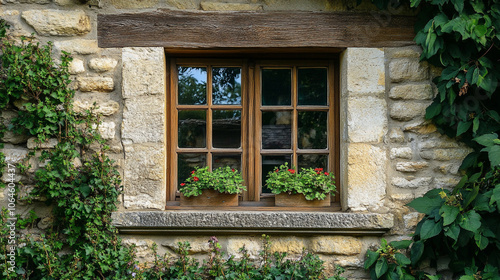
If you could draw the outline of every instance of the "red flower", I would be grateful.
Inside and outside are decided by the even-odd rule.
[[[185,186],[186,184],[185,183],[181,183],[180,186]]]
[[[194,177],[193,180],[195,181],[199,181],[199,178],[198,177]]]
[[[288,171],[292,174],[296,173],[294,172],[296,171],[292,169],[288,169]]]
[[[233,169],[232,168],[232,172],[235,172],[237,170]]]
[[[330,174],[327,172],[323,173],[328,176]]]
[[[194,174],[195,172],[195,170],[191,171],[191,174]]]
[[[274,171],[277,173],[280,171],[277,169]]]
[[[321,173],[319,171],[315,174],[319,175]]]

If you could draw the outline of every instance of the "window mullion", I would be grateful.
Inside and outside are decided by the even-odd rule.
[[[210,170],[212,170],[212,146],[213,148],[212,139],[213,141],[212,132],[212,107],[213,103],[212,96],[212,66],[208,64],[207,69],[207,103],[208,107],[207,111],[206,132],[206,140],[207,138],[206,145],[208,152],[206,158],[206,163]]]
[[[292,106],[293,110],[292,123],[292,152],[293,150],[292,157],[292,166],[297,167],[298,165],[297,146],[298,148],[298,123],[297,100],[298,100],[297,93],[297,71],[297,67],[293,67],[292,74],[292,88],[291,86],[292,92]]]

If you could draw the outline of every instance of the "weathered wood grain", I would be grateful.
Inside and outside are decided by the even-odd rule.
[[[333,48],[356,47],[395,47],[413,44],[415,18],[406,16],[384,15],[373,13],[360,13],[344,12],[340,13],[320,12],[222,12],[158,10],[154,12],[128,14],[98,14],[98,43],[100,48],[123,47],[157,47],[191,49],[238,49],[261,48]]]

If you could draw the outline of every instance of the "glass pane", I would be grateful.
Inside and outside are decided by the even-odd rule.
[[[228,166],[237,170],[241,172],[242,171],[241,164],[241,155],[239,154],[213,154],[212,158],[213,162],[212,166],[214,170],[215,169],[221,167],[223,167]]]
[[[181,148],[202,148],[206,147],[206,111],[202,110],[180,110],[178,114],[178,146]]]
[[[327,68],[300,68],[298,71],[298,105],[327,105]]]
[[[207,80],[207,71],[205,67],[178,67],[178,104],[187,105],[195,105],[206,104]]]
[[[327,112],[317,111],[298,111],[298,147],[301,149],[323,149],[327,148]]]
[[[212,70],[212,88],[213,104],[241,104],[241,68],[237,67],[213,67]]]
[[[262,69],[262,105],[291,105],[291,69]]]
[[[328,155],[314,154],[305,154],[301,155],[298,155],[298,166],[300,171],[303,168],[323,168],[325,171],[328,170]]]
[[[213,137],[213,147],[220,148],[239,148],[241,145],[241,111],[235,110],[213,110],[213,123],[212,127]]]
[[[290,111],[275,111],[271,112],[262,112],[262,149],[291,149],[291,127],[292,117]]]
[[[206,154],[202,153],[183,153],[178,155],[178,186],[186,180],[190,175],[193,170],[197,167],[202,167],[206,166]]]
[[[290,167],[291,165],[292,159],[292,155],[264,155],[266,156],[262,156],[262,193],[271,193],[271,192],[265,185],[267,178],[268,173],[275,170],[281,165],[287,162]]]

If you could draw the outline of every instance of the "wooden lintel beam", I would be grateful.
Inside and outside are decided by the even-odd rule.
[[[264,48],[334,48],[357,47],[395,47],[413,45],[415,17],[371,13],[333,12],[221,12],[158,10],[153,12],[114,14],[98,14],[98,43],[100,48],[127,47],[161,47],[178,49],[241,49]]]

